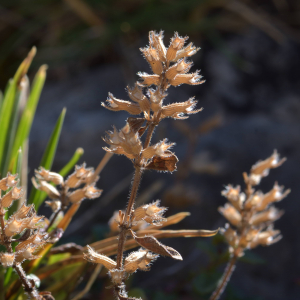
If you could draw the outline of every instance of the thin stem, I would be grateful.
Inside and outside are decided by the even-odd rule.
[[[127,216],[130,216],[137,194],[139,186],[141,179],[142,174],[142,170],[140,166],[136,166],[134,175],[133,182],[131,189],[130,198],[127,207],[124,219],[126,220]]]
[[[224,272],[223,276],[216,289],[213,293],[209,300],[218,300],[222,294],[226,287],[227,283],[228,283],[233,272],[235,268],[235,265],[237,261],[237,257],[236,256],[232,256]]]
[[[144,147],[143,147],[144,149],[148,147],[150,145],[150,141],[151,141],[154,130],[156,126],[157,125],[153,123],[152,122],[149,126],[146,137]]]
[[[130,217],[134,204],[141,179],[142,174],[142,170],[140,166],[136,166],[135,168],[135,172],[131,189],[130,197],[126,210],[124,218],[124,222],[121,225],[121,230],[119,236],[118,248],[117,259],[117,268],[120,269],[122,268],[123,255],[124,249],[124,245],[126,240],[127,232],[129,225],[128,223],[127,225],[127,220],[128,216]]]
[[[97,277],[102,269],[102,265],[101,264],[97,264],[93,272],[91,277],[90,277],[88,282],[83,290],[76,295],[72,300],[78,300],[82,298],[86,293],[88,293],[93,284],[97,278]]]
[[[47,230],[50,229],[55,222],[60,212],[64,210],[61,208],[59,209],[55,212],[54,212],[50,218],[50,222],[48,226],[46,227],[45,231],[49,231]]]
[[[94,173],[91,177],[89,181],[89,183],[93,183],[96,179],[97,177],[103,169],[113,155],[113,153],[107,152],[106,153],[100,162],[96,169]]]
[[[30,295],[32,299],[41,299],[36,289],[35,288],[34,283],[32,283],[27,279],[26,274],[23,269],[21,265],[18,263],[14,265],[13,266],[13,267],[17,273],[24,287],[25,292],[26,292]]]

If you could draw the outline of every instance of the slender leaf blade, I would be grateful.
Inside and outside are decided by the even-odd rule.
[[[11,167],[13,164],[14,158],[19,148],[23,146],[25,140],[28,138],[32,124],[38,102],[45,82],[46,76],[46,71],[47,67],[46,65],[42,65],[36,75],[33,83],[31,92],[29,96],[28,101],[25,108],[20,121],[18,127],[15,140],[11,151],[12,155],[10,165]]]
[[[51,170],[51,169],[56,152],[57,146],[60,136],[66,112],[66,108],[64,108],[61,113],[57,121],[44,153],[40,165],[46,169]],[[42,203],[44,198],[43,197],[44,192],[34,189],[32,189],[28,202],[34,204],[37,210]]]

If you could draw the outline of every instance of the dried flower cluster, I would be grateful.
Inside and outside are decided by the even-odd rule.
[[[41,166],[39,170],[35,170],[35,178],[32,178],[32,182],[36,189],[40,190],[46,193],[51,200],[44,202],[50,207],[54,213],[50,220],[49,229],[60,212],[66,210],[69,205],[79,203],[85,199],[94,199],[100,197],[102,190],[97,189],[95,186],[97,180],[99,179],[93,168],[86,168],[85,162],[82,166],[75,166],[75,171],[65,180],[60,174],[46,170]],[[59,185],[61,188],[56,187],[53,185]]]
[[[27,207],[25,203],[13,214],[6,220],[5,216],[9,207],[13,204],[14,201],[20,199],[23,194],[22,188],[18,187],[17,174],[13,175],[8,172],[7,176],[0,181],[0,190],[7,193],[0,199],[0,214],[1,236],[0,243],[6,248],[6,252],[0,252],[0,262],[3,267],[13,267],[21,279],[24,289],[32,299],[43,299],[41,297],[35,288],[35,284],[27,278],[21,264],[25,260],[32,260],[38,257],[34,254],[47,243],[49,238],[48,234],[42,231],[41,227],[43,227],[43,216],[37,216],[33,205]],[[16,244],[13,248],[13,243]]]
[[[157,171],[172,172],[176,170],[177,156],[170,150],[174,143],[168,143],[165,139],[151,146],[151,140],[154,129],[162,119],[169,117],[175,119],[187,119],[188,115],[198,113],[201,109],[195,110],[196,101],[192,98],[184,102],[175,103],[164,105],[167,89],[171,86],[178,86],[182,84],[196,85],[203,83],[198,71],[194,73],[188,73],[193,63],[187,59],[200,50],[191,43],[184,47],[187,37],[180,37],[176,32],[167,49],[163,42],[163,32],[158,33],[151,31],[149,35],[149,47],[140,49],[151,68],[154,74],[138,73],[142,80],[137,82],[133,88],[126,88],[131,101],[120,100],[110,94],[103,106],[108,109],[114,111],[124,110],[133,115],[143,115],[136,118],[132,117],[128,118],[125,126],[120,131],[115,128],[112,132],[108,132],[104,141],[111,146],[103,148],[109,153],[124,155],[133,162],[135,172],[128,205],[124,211],[120,211],[115,217],[118,223],[119,233],[119,240],[117,257],[116,261],[96,252],[90,246],[85,254],[86,260],[104,265],[109,271],[115,292],[119,299],[128,299],[124,282],[129,275],[137,270],[149,270],[149,264],[155,260],[158,255],[168,256],[178,260],[182,260],[181,256],[176,250],[161,243],[152,235],[138,236],[134,230],[140,229],[139,225],[147,223],[153,226],[162,224],[165,220],[163,214],[166,208],[158,206],[160,201],[134,208],[135,200],[142,172],[147,169],[153,169]],[[123,257],[124,245],[128,235],[142,248]],[[202,236],[213,236],[217,231],[207,232]],[[115,222],[111,220],[110,225],[115,231]],[[140,138],[146,133],[145,142]]]
[[[39,254],[46,244],[52,244],[56,242],[61,238],[63,232],[62,228],[58,233],[52,227],[60,213],[67,209],[71,205],[77,205],[86,198],[91,199],[98,198],[102,191],[95,188],[95,183],[98,179],[97,175],[92,168],[86,168],[84,163],[82,166],[75,166],[75,171],[65,181],[60,174],[41,168],[35,171],[36,177],[32,179],[34,186],[38,189],[46,193],[51,200],[46,202],[51,208],[53,212],[50,221],[42,216],[37,216],[36,212],[33,205],[28,206],[24,202],[6,221],[6,216],[8,209],[13,203],[13,201],[20,199],[23,195],[22,187],[18,187],[17,175],[12,175],[8,173],[7,177],[0,180],[0,191],[6,194],[0,199],[0,207],[1,235],[0,244],[5,246],[6,252],[0,252],[0,262],[3,267],[13,267],[18,274],[23,285],[25,292],[33,299],[53,299],[50,293],[40,293],[36,290],[34,281],[28,278],[21,264],[26,260],[34,260],[40,258]],[[50,232],[46,232],[52,229]]]
[[[245,173],[243,174],[246,187],[243,193],[240,186],[235,187],[228,185],[222,193],[228,201],[224,207],[220,207],[219,212],[230,222],[221,231],[225,238],[229,246],[229,250],[231,259],[222,279],[215,293],[212,295],[211,300],[218,299],[226,285],[230,277],[237,259],[244,255],[245,250],[254,248],[260,245],[265,246],[271,245],[279,241],[282,237],[279,230],[274,230],[273,223],[282,216],[283,211],[275,208],[274,203],[280,201],[290,193],[290,190],[284,191],[284,187],[278,185],[276,182],[272,190],[267,193],[254,189],[260,182],[262,178],[268,176],[270,169],[279,167],[286,159],[280,159],[279,154],[275,150],[272,155],[265,160],[257,162],[251,169],[249,174]]]

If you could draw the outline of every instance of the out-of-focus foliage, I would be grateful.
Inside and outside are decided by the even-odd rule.
[[[164,29],[167,35],[176,31],[184,32],[191,37],[208,37],[215,46],[219,47],[221,42],[220,33],[229,32],[241,32],[249,27],[249,25],[257,27],[278,42],[282,42],[285,34],[295,40],[300,41],[299,26],[299,2],[295,0],[266,0],[262,1],[244,0],[155,0],[116,0],[112,1],[78,0],[47,0],[43,1],[31,0],[24,1],[10,0],[2,0],[0,7],[0,82],[5,82],[14,72],[16,58],[20,59],[26,53],[28,48],[34,45],[39,48],[36,64],[47,61],[51,68],[56,67],[54,73],[58,76],[64,76],[68,71],[67,67],[75,68],[92,65],[104,59],[114,60],[123,56],[117,46],[121,43],[132,43],[151,29],[157,30]],[[2,70],[8,70],[8,74]]]

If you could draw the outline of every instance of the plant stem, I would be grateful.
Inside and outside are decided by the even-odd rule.
[[[129,224],[127,224],[127,220],[128,216],[130,217],[134,204],[141,179],[142,173],[142,169],[139,165],[135,167],[135,172],[131,189],[130,197],[126,210],[124,218],[124,221],[121,226],[121,230],[119,236],[118,248],[117,259],[117,268],[120,269],[122,268],[122,262],[123,258],[124,246],[126,239]]]
[[[113,155],[113,153],[107,152],[106,153],[100,162],[96,169],[94,173],[91,177],[89,181],[89,183],[93,183],[96,179],[97,177],[103,169],[107,163]]]
[[[144,149],[148,147],[150,144],[151,139],[155,128],[156,126],[157,125],[153,123],[152,122],[149,126],[147,133],[146,139],[145,140]]]
[[[222,294],[226,287],[227,283],[228,283],[233,272],[235,268],[235,265],[237,261],[237,256],[232,256],[227,265],[223,275],[216,289],[213,293],[209,300],[218,300]]]
[[[24,291],[28,293],[32,299],[37,299],[37,300],[41,299],[36,289],[35,288],[34,283],[32,283],[28,280],[24,271],[21,265],[22,264],[16,263],[18,264],[13,265],[13,267],[16,271],[24,287]]]

